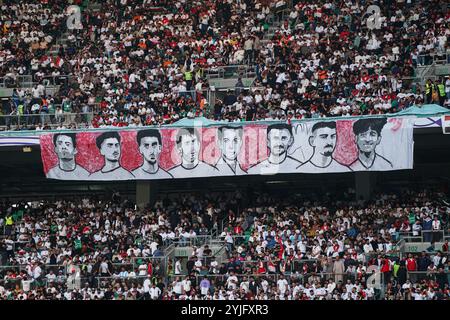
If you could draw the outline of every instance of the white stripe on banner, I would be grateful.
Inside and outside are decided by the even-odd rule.
[[[414,121],[414,128],[420,129],[423,128],[431,128],[440,127],[441,125],[441,118],[439,117],[422,117],[420,118],[416,118]]]
[[[40,138],[39,136],[27,137],[1,137],[0,135],[0,147],[13,146],[24,146],[39,145],[40,143]]]
[[[442,121],[442,126],[444,133],[450,132],[450,126],[448,123],[444,123],[444,117],[426,117],[424,118],[416,118],[414,121],[414,128],[426,128],[441,127],[441,123]],[[0,137],[0,147],[13,146],[35,145],[39,145],[40,141],[39,136],[25,137]]]

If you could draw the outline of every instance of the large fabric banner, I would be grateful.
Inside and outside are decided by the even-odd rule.
[[[65,132],[41,135],[40,142],[44,171],[47,178],[66,180],[104,180],[163,179],[244,175],[257,175],[287,173],[330,173],[360,171],[387,171],[413,168],[413,120],[406,118],[363,118],[356,120],[322,120],[289,124],[285,123],[268,123],[260,122],[243,125],[238,123],[208,126],[145,128],[141,129],[68,133]]]

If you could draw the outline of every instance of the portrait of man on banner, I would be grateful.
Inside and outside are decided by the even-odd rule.
[[[333,158],[333,153],[336,147],[337,138],[336,121],[325,121],[323,122],[318,122],[313,125],[308,141],[310,145],[313,149],[313,153],[310,159],[296,168],[301,172],[322,172],[324,168],[329,172],[339,172],[352,171],[349,167],[340,163]]]
[[[294,142],[294,138],[291,124],[281,123],[279,124],[272,124],[267,127],[267,147],[269,150],[269,155],[267,159],[250,167],[248,171],[249,174],[273,174],[294,171],[302,162],[288,155],[288,151]]]
[[[133,176],[137,179],[166,179],[173,178],[173,176],[159,166],[160,160],[160,156],[162,149],[162,138],[160,133],[158,129],[147,129],[138,131],[136,138],[139,149],[139,151],[143,158],[143,165],[132,171]]]
[[[215,176],[219,173],[215,167],[200,160],[199,157],[201,146],[201,142],[200,135],[197,129],[193,128],[182,128],[178,130],[176,137],[176,148],[181,158],[181,163],[168,171],[174,178],[206,177],[211,176]]]
[[[239,153],[242,145],[243,127],[239,126],[220,126],[217,131],[217,144],[221,151],[221,155],[215,166],[217,169],[220,175],[242,175],[247,173],[242,167],[238,160]]]
[[[350,168],[355,171],[374,170],[393,170],[393,165],[389,160],[376,152],[376,148],[380,144],[382,137],[381,133],[383,128],[387,122],[387,118],[377,118],[375,119],[360,119],[354,122],[353,126],[353,130],[358,151],[358,157],[354,162],[350,164]]]
[[[76,145],[76,133],[59,133],[53,135],[54,150],[58,158],[58,165],[50,169],[47,174],[47,178],[56,179],[79,180],[85,179],[89,176],[89,172],[80,165],[76,163],[75,157],[78,152]]]
[[[96,145],[101,154],[104,158],[105,163],[103,168],[91,174],[89,178],[93,180],[123,180],[134,179],[134,176],[120,165],[121,145],[121,138],[118,132],[104,132],[96,138]]]

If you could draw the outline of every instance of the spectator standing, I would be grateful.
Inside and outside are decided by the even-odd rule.
[[[155,283],[154,282],[149,290],[150,299],[153,300],[158,300],[161,294],[161,289],[155,285]]]
[[[204,296],[208,294],[211,284],[207,277],[204,277],[202,281],[200,282],[201,294]]]
[[[407,278],[407,270],[404,262],[403,260],[400,264],[399,268],[397,272],[397,280],[400,285],[402,285],[406,282]]]
[[[433,84],[430,78],[426,81],[425,88],[426,102],[427,104],[431,104],[433,100],[434,85]]]
[[[445,240],[444,244],[442,245],[442,249],[441,251],[445,253],[448,252],[449,252],[449,245],[448,240]]]
[[[338,256],[335,261],[333,267],[333,272],[335,276],[335,283],[343,282],[344,281],[344,277],[345,267],[343,260]]]
[[[244,50],[245,54],[244,57],[244,61],[249,65],[253,63],[253,54],[254,44],[254,40],[252,36],[250,36],[245,40],[244,45]]]
[[[441,235],[441,223],[437,215],[434,218],[433,222],[432,220],[432,232],[433,236],[432,239],[432,243],[436,243],[436,242],[440,241]]]
[[[181,275],[183,272],[181,263],[181,259],[179,258],[177,258],[175,264],[175,269],[174,274],[177,275]]]
[[[241,77],[239,77],[235,86],[235,95],[238,96],[242,93],[245,88]]]
[[[437,85],[437,89],[439,97],[439,104],[443,107],[446,99],[446,94],[444,80],[442,79]]]
[[[447,101],[450,101],[450,76],[447,76],[446,78],[445,85],[445,89]]]

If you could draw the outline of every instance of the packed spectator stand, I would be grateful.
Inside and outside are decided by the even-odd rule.
[[[340,197],[300,195],[282,198],[264,194],[256,194],[253,203],[247,203],[240,193],[200,195],[189,194],[160,198],[153,206],[142,209],[116,195],[111,199],[89,198],[12,204],[4,202],[0,208],[2,225],[0,299],[88,299],[237,300],[241,299],[320,300],[372,300],[376,299],[419,300],[449,300],[450,264],[448,260],[449,216],[450,210],[444,193],[427,191],[381,194],[369,202],[351,200],[355,196],[350,192]],[[399,243],[412,235],[431,245],[425,252],[414,254],[401,253]],[[189,247],[193,249],[189,258],[169,256],[168,252],[175,247]],[[221,242],[223,248],[214,253],[210,245]]]
[[[68,29],[67,18],[70,14],[64,1],[51,0],[38,2],[34,1],[3,1],[1,19],[0,77],[6,87],[14,88],[11,99],[2,104],[4,129],[15,130],[66,128],[140,126],[172,123],[181,118],[202,116],[229,121],[302,118],[394,113],[410,106],[432,103],[448,106],[450,95],[450,78],[440,78],[423,85],[414,80],[416,67],[429,64],[432,59],[443,59],[450,64],[449,34],[450,12],[446,1],[385,1],[381,7],[379,23],[372,27],[368,1],[337,1],[183,1],[147,0],[102,1],[97,8],[92,1],[74,1],[81,9],[81,24]],[[241,79],[231,88],[221,94],[210,85],[208,75],[230,71],[236,78],[240,75],[236,65],[248,65],[254,70],[254,82],[247,88]],[[31,75],[31,88],[21,87],[20,79]],[[48,84],[60,86],[52,95],[48,93]]]
[[[379,19],[371,20],[370,1],[292,0],[269,1],[265,0],[138,0],[72,1],[73,7],[63,0],[2,0],[0,4],[0,90],[11,90],[11,96],[1,101],[0,130],[34,130],[124,127],[171,124],[182,118],[204,117],[232,122],[391,114],[415,105],[432,104],[450,106],[450,77],[424,76],[436,62],[450,64],[448,1],[386,0],[380,7]],[[290,195],[286,198],[270,194],[217,193],[164,195],[149,207],[141,208],[119,195],[36,201],[0,201],[0,300],[371,300],[450,300],[450,267],[448,252],[450,203],[445,193],[435,190],[408,191],[379,194],[371,201],[356,201],[352,191],[337,195]],[[403,251],[407,242],[426,244],[426,250],[412,253]],[[79,7],[80,21],[72,20]],[[228,83],[223,87],[216,86],[221,81]]]

